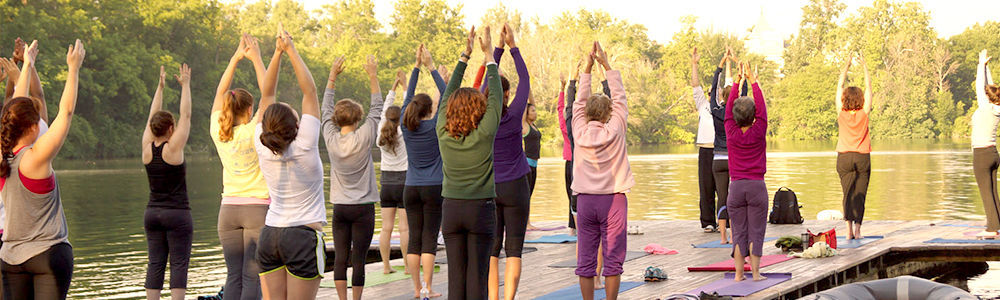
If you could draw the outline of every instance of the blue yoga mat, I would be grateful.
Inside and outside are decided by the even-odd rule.
[[[843,236],[837,236],[837,249],[847,249],[858,248],[867,244],[880,240],[884,238],[884,236],[866,236],[860,239],[848,240]]]
[[[958,244],[1000,244],[1000,239],[987,239],[983,240],[973,239],[950,239],[936,238],[931,240],[926,241],[923,243],[935,243]]]
[[[524,241],[524,243],[545,243],[552,244],[573,243],[577,243],[577,237],[572,235],[564,234],[558,234],[554,235],[544,236],[537,239],[529,240]]]
[[[533,299],[540,300],[574,299],[578,299],[582,298],[579,284],[575,284],[573,285]],[[644,284],[644,282],[620,282],[619,294]],[[594,290],[594,300],[601,300],[606,299],[605,289]]]
[[[695,245],[696,244],[691,244],[695,248],[732,248],[733,244],[721,244],[719,240],[713,240],[713,241]],[[765,237],[764,242],[767,242],[776,240],[778,238],[772,237]]]

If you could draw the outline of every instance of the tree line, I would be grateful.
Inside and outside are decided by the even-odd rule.
[[[977,52],[983,48],[1000,54],[1000,22],[979,23],[948,39],[940,38],[930,24],[930,13],[916,3],[878,0],[851,13],[840,0],[811,0],[804,8],[799,33],[787,39],[783,67],[747,51],[742,34],[695,30],[696,17],[682,17],[685,27],[664,44],[650,39],[645,26],[620,19],[600,10],[567,11],[551,19],[526,18],[517,10],[499,4],[471,24],[510,24],[518,36],[519,44],[531,75],[532,92],[545,144],[561,143],[555,108],[561,79],[581,59],[589,41],[600,40],[615,56],[611,58],[622,71],[631,104],[628,139],[632,144],[693,143],[697,120],[690,84],[690,50],[697,45],[702,53],[699,67],[706,85],[728,45],[738,57],[760,66],[761,83],[772,109],[770,135],[787,139],[835,139],[834,91],[840,66],[851,51],[864,55],[872,73],[875,93],[871,127],[873,138],[946,138],[968,136],[968,120],[974,110],[973,91]],[[192,67],[193,118],[190,145],[195,152],[214,152],[208,133],[211,100],[227,59],[237,47],[241,33],[250,33],[261,40],[262,53],[272,53],[276,25],[281,22],[294,39],[313,74],[327,74],[332,61],[341,54],[348,58],[346,70],[338,82],[338,95],[368,103],[367,79],[361,68],[365,54],[377,55],[383,92],[389,90],[396,70],[408,70],[415,65],[415,49],[422,43],[432,52],[435,63],[451,69],[459,54],[465,30],[461,5],[449,5],[443,0],[397,0],[387,29],[375,17],[373,0],[339,0],[314,11],[293,0],[222,3],[217,0],[45,0],[31,1],[1,0],[0,55],[9,57],[17,37],[40,40],[37,69],[48,96],[62,89],[65,79],[64,47],[77,38],[87,42],[89,53],[81,73],[77,116],[63,152],[66,157],[91,158],[136,157],[147,110],[157,83],[159,65],[175,71],[182,62]],[[296,102],[301,98],[290,67],[285,67],[280,74],[278,101]],[[250,63],[241,63],[233,84],[259,94]],[[164,107],[175,112],[180,90],[171,83],[164,91]],[[502,72],[516,82],[513,64],[508,58],[500,63]],[[437,93],[424,71],[418,92]],[[860,84],[861,76],[851,76],[851,83]],[[317,75],[318,87],[326,77]],[[55,105],[57,99],[48,98],[48,105]]]

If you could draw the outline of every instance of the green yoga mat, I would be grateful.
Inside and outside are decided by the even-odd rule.
[[[410,275],[404,274],[404,266],[393,266],[393,269],[398,271],[396,273],[384,274],[381,270],[369,272],[365,274],[365,287],[370,287],[411,278]],[[333,280],[325,280],[327,281],[322,281],[320,287],[327,288],[335,288],[335,284]],[[434,265],[434,273],[438,273],[440,270],[440,266]],[[348,284],[350,287],[350,274],[348,274],[349,279]]]

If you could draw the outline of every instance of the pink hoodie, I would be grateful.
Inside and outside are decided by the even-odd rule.
[[[591,95],[591,74],[581,74],[575,102],[573,104],[572,132],[574,137],[575,146],[572,190],[579,194],[605,194],[626,193],[634,186],[635,182],[627,155],[627,146],[626,139],[628,110],[625,93],[620,72],[616,70],[607,70],[606,75],[610,86],[612,102],[612,111],[610,120],[606,123],[595,121],[587,121],[585,107]]]

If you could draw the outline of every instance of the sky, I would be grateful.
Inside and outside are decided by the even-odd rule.
[[[762,12],[772,27],[783,36],[787,37],[797,33],[802,12],[801,8],[808,0],[701,0],[673,1],[627,0],[476,0],[472,1],[446,0],[450,5],[462,4],[466,24],[471,25],[479,21],[486,11],[500,3],[520,11],[526,20],[536,16],[543,24],[565,11],[575,11],[581,8],[605,10],[617,18],[645,25],[651,39],[666,44],[671,39],[674,33],[682,29],[679,19],[687,14],[697,16],[696,28],[700,30],[710,29],[742,36],[748,28],[756,24]],[[913,0],[922,4],[931,14],[931,24],[944,39],[959,33],[969,26],[991,20],[1000,20],[1000,0]],[[396,0],[374,0],[376,17],[387,29]],[[872,0],[840,0],[848,6],[841,18],[855,13],[858,8],[871,5]],[[297,0],[310,9],[317,9],[335,0]]]

